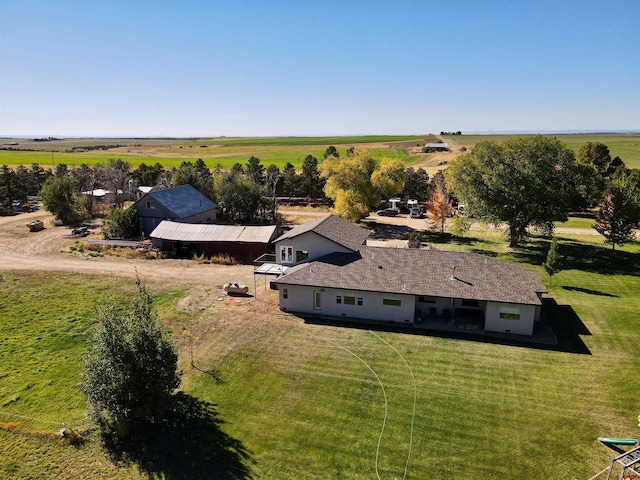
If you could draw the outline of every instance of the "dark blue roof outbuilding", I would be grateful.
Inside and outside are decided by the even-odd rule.
[[[149,192],[147,196],[151,197],[159,203],[175,214],[177,218],[185,218],[209,209],[217,208],[216,204],[190,185],[183,185],[178,187],[162,190]],[[143,197],[147,200],[149,198]]]

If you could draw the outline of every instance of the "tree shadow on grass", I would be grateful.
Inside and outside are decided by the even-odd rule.
[[[562,270],[575,270],[606,275],[627,275],[640,276],[640,253],[634,253],[618,250],[614,251],[609,247],[564,240],[559,246],[559,252],[563,259]],[[545,261],[549,247],[550,239],[532,239],[523,246],[515,249],[512,254],[517,260],[534,265],[540,265]]]
[[[612,294],[604,292],[585,288],[569,286],[562,286],[563,289],[568,291],[572,291],[584,293],[592,295],[603,296],[608,297],[619,298],[619,296],[617,295]]]
[[[177,407],[164,424],[150,426],[125,440],[117,443],[105,439],[105,446],[114,459],[119,463],[136,465],[148,478],[163,478],[168,480],[185,479],[204,479],[239,480],[253,478],[250,469],[247,465],[252,462],[251,456],[239,440],[234,439],[222,431],[220,427],[223,421],[218,418],[214,405],[179,391],[175,396]]]

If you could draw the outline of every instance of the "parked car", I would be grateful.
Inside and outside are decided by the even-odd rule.
[[[398,215],[398,211],[393,209],[387,208],[388,209],[379,210],[375,213],[380,216],[385,216],[394,217]]]
[[[415,207],[411,209],[410,214],[410,218],[417,219],[423,218],[422,209],[418,207]]]

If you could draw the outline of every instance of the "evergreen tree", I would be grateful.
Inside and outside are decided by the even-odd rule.
[[[553,237],[548,253],[546,260],[543,264],[544,269],[548,273],[549,277],[550,284],[552,284],[552,276],[559,272],[561,268],[562,261],[558,251],[558,245],[557,238]]]

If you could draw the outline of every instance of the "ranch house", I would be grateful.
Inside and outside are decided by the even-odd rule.
[[[279,290],[279,305],[282,310],[296,313],[367,320],[396,322],[402,324],[418,323],[425,326],[467,329],[477,331],[532,335],[535,322],[539,321],[541,312],[541,295],[547,291],[536,273],[513,264],[470,253],[440,251],[433,249],[402,249],[365,246],[369,231],[330,215],[294,228],[275,240],[277,262],[289,267],[286,272],[271,283]]]

